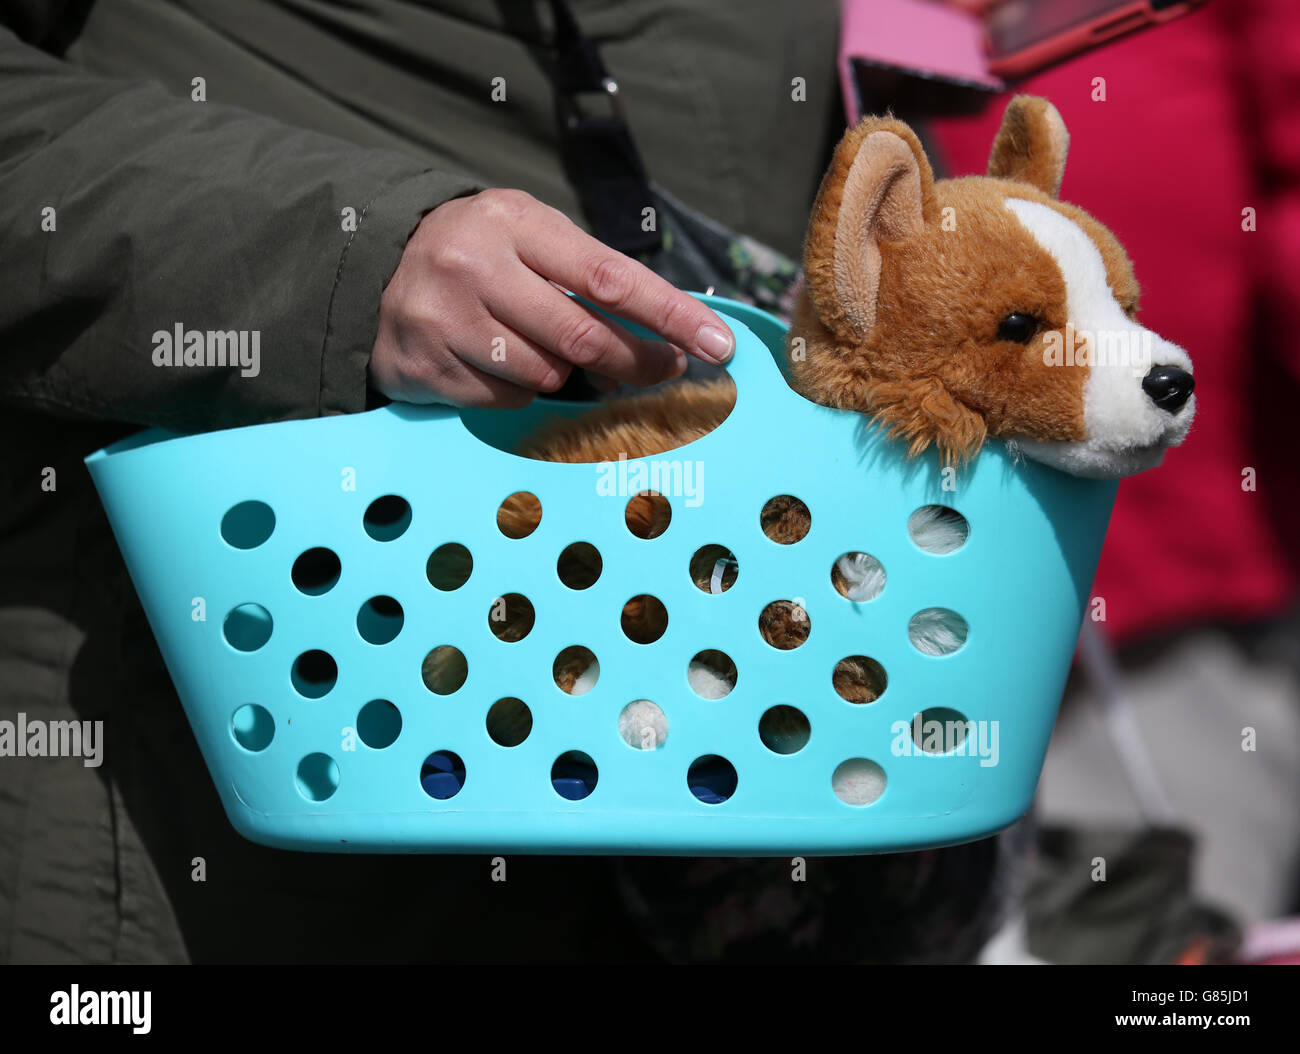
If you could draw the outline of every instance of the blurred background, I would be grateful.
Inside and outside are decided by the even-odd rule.
[[[1026,907],[1029,950],[1057,961],[1141,959],[1169,932],[1214,928],[1190,902],[1220,909],[1246,932],[1245,957],[1295,957],[1300,937],[1293,925],[1267,923],[1300,910],[1300,821],[1300,618],[1297,607],[1300,477],[1293,424],[1300,383],[1300,6],[1285,0],[1230,0],[1069,60],[1016,86],[1054,101],[1072,135],[1062,197],[1094,213],[1127,246],[1142,286],[1142,323],[1188,350],[1196,366],[1198,413],[1190,438],[1159,469],[1123,481],[1094,587],[1105,620],[1088,623],[1040,786],[1037,814],[1044,829]],[[951,176],[982,171],[1001,108],[996,101],[979,115],[935,119],[929,133],[941,164]],[[1080,878],[1081,867],[1096,855],[1130,862],[1104,886]],[[1193,960],[1204,949],[1181,937],[1168,943]],[[1014,939],[989,951],[993,957],[1019,954]],[[1094,100],[1097,78],[1104,79],[1105,101]]]

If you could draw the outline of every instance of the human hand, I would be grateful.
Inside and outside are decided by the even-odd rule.
[[[637,262],[600,243],[558,212],[522,191],[495,189],[446,202],[426,215],[413,234],[381,299],[378,330],[369,366],[370,385],[391,399],[420,403],[438,402],[467,407],[521,407],[539,393],[559,390],[575,366],[613,383],[653,384],[684,372],[687,352],[708,363],[727,361],[735,347],[734,336],[711,310]],[[641,324],[665,340],[643,340],[564,293],[568,289],[616,315]]]

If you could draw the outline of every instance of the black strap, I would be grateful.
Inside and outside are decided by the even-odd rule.
[[[656,217],[655,230],[643,230],[643,209],[653,204],[646,173],[625,118],[617,85],[605,69],[596,44],[582,33],[566,0],[551,0],[554,21],[556,58],[554,72],[558,100],[561,158],[595,236],[615,249],[633,255],[657,251],[661,244]],[[599,98],[596,113],[591,113],[593,95]]]

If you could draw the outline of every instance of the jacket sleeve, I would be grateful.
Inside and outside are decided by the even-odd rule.
[[[421,216],[445,200],[481,189],[468,177],[434,170],[400,153],[367,149],[233,108],[170,96],[157,84],[106,79],[50,57],[0,27],[0,354],[0,402],[78,417],[193,430],[362,410],[367,404],[366,374],[381,294]]]

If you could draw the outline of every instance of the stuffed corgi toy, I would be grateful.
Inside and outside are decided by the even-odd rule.
[[[1187,435],[1194,412],[1192,365],[1186,352],[1137,323],[1138,287],[1129,258],[1115,236],[1083,210],[1058,200],[1069,140],[1057,109],[1044,99],[1018,95],[1007,106],[985,175],[936,181],[920,142],[908,126],[893,118],[867,118],[841,138],[816,198],[804,247],[804,281],[789,336],[791,386],[812,402],[860,412],[903,443],[910,458],[934,448],[944,465],[963,466],[990,440],[1003,441],[1021,456],[1082,477],[1120,477],[1150,468]],[[541,461],[595,462],[648,456],[685,445],[719,426],[734,404],[734,389],[728,379],[683,382],[609,403],[546,429],[518,451]],[[777,542],[795,541],[808,531],[808,509],[794,501],[765,511],[764,531]],[[766,641],[779,649],[797,646],[808,632],[797,611],[775,608],[759,626]],[[845,698],[868,703],[877,695],[871,670],[836,670],[836,687]],[[629,505],[629,527],[643,537],[653,537],[667,526],[650,495]],[[522,537],[535,525],[540,509],[506,503],[498,517],[504,533]],[[726,693],[733,671],[704,666],[689,672],[695,691],[707,697]],[[868,586],[873,569],[846,560],[835,568],[834,585],[847,597]],[[556,681],[566,692],[579,688],[589,669],[580,656],[555,668]],[[655,610],[624,611],[624,628],[656,640]],[[941,514],[928,528],[941,552],[946,525]],[[698,586],[707,590],[717,567],[693,569]],[[913,641],[924,652],[937,642]]]

